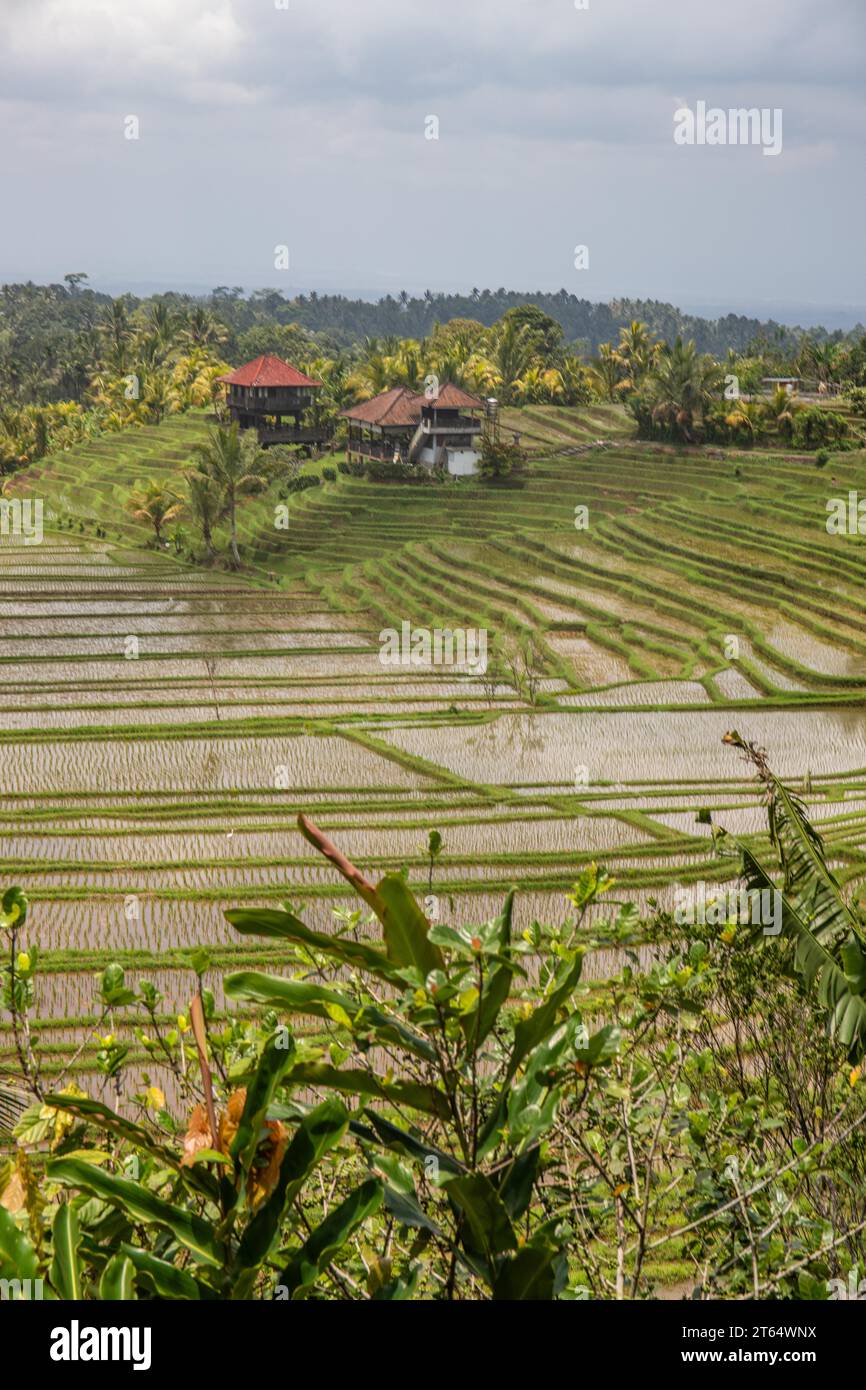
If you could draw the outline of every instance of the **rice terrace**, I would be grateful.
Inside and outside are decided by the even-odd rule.
[[[767,1],[761,13],[673,0],[478,5],[220,0],[34,0],[0,9],[4,181],[11,205],[0,250],[0,1302],[26,1303],[34,1363],[113,1362],[176,1377],[178,1343],[219,1347],[219,1375],[285,1361],[285,1304],[430,1303],[555,1303],[623,1366],[707,1361],[830,1364],[850,1343],[825,1302],[866,1301],[866,350],[862,179],[839,177],[863,162],[862,18],[847,0],[832,0],[818,22],[802,0]]]
[[[2,554],[3,877],[21,885],[39,914],[43,947],[39,1037],[49,1075],[96,1021],[91,978],[109,953],[131,969],[152,973],[171,1013],[183,1009],[190,985],[178,951],[207,942],[215,965],[249,960],[222,917],[227,906],[295,901],[320,931],[349,899],[297,831],[301,809],[373,873],[406,866],[415,892],[452,900],[457,920],[489,916],[512,883],[520,927],[553,914],[583,865],[602,859],[629,901],[670,903],[673,883],[715,878],[709,818],[747,838],[767,838],[759,788],[720,742],[728,727],[740,727],[773,752],[779,774],[811,783],[808,800],[847,882],[862,876],[866,778],[862,749],[866,630],[861,543],[826,534],[826,477],[809,457],[731,450],[698,456],[635,442],[621,409],[515,411],[531,453],[527,488],[491,494],[466,483],[451,494],[345,478],[294,495],[287,533],[269,529],[265,503],[242,512],[241,541],[255,562],[243,578],[188,569],[173,555],[142,552],[119,499],[137,476],[175,477],[206,430],[206,419],[184,417],[79,448],[15,476],[12,496],[40,487],[50,526],[40,547],[4,543]],[[380,664],[379,629],[408,620],[430,628],[472,627],[529,638],[539,673],[532,699],[503,678],[494,685],[443,669],[394,670]],[[833,459],[834,489],[856,486],[859,455]],[[437,826],[444,840],[430,880],[425,838]],[[575,531],[575,506],[589,507],[590,526]]]

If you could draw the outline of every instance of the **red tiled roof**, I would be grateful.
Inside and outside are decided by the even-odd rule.
[[[446,383],[440,389],[438,396],[427,403],[440,409],[481,408],[483,402],[462,389],[450,383]]]
[[[419,423],[424,398],[402,385],[341,412],[342,417],[380,426],[411,426]]]
[[[483,402],[450,383],[441,387],[437,398],[428,398],[405,387],[397,387],[342,412],[342,417],[369,424],[406,427],[419,424],[422,406],[431,406],[445,410],[457,410],[461,408],[480,408]]]
[[[233,372],[218,379],[227,384],[248,387],[321,387],[323,383],[308,377],[289,364],[274,355],[265,354],[247,363]]]

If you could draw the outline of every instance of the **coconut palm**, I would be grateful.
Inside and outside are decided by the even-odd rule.
[[[490,359],[499,379],[502,398],[505,403],[512,401],[518,394],[517,384],[535,363],[537,341],[529,324],[519,324],[515,319],[505,319],[494,341]]]
[[[561,374],[557,369],[535,365],[529,368],[515,385],[515,395],[524,404],[548,404],[561,403],[564,396],[563,380]]]
[[[180,324],[179,315],[163,301],[158,300],[151,303],[146,314],[146,331],[155,339],[162,354],[167,354],[174,345]]]
[[[204,407],[212,402],[221,376],[228,370],[227,366],[208,349],[197,346],[184,356],[178,358],[172,370],[171,385],[181,410],[185,410],[191,407]]]
[[[147,373],[141,398],[142,406],[145,416],[150,423],[160,424],[167,415],[177,412],[180,408],[181,402],[176,385],[163,373],[163,371]]]
[[[767,404],[767,413],[774,422],[780,436],[787,441],[791,440],[794,428],[794,418],[800,407],[791,394],[784,386],[778,386]]]
[[[797,359],[798,370],[807,375],[814,375],[819,382],[826,383],[833,379],[837,364],[838,350],[837,345],[826,342],[819,343],[807,336],[802,341]]]
[[[148,483],[140,482],[127,500],[126,507],[136,520],[150,525],[154,531],[156,543],[161,544],[163,527],[179,516],[183,510],[183,501],[165,484],[152,479]]]
[[[208,431],[206,442],[195,446],[196,465],[188,476],[188,480],[195,474],[200,474],[217,489],[230,525],[230,551],[232,566],[239,569],[241,563],[237,540],[237,502],[240,497],[264,490],[270,480],[270,472],[264,451],[260,449],[256,433],[251,430],[240,432],[236,423],[227,428],[214,428]]]
[[[206,306],[194,305],[188,311],[180,336],[183,341],[194,348],[222,346],[228,339],[228,330]]]
[[[105,359],[113,374],[121,376],[127,369],[133,332],[126,298],[121,297],[111,301],[106,311],[105,317],[99,327],[99,331],[105,346]]]
[[[590,369],[590,379],[593,389],[601,399],[611,402],[620,399],[626,384],[623,378],[625,361],[610,343],[601,344]]]
[[[724,377],[723,368],[708,355],[699,354],[693,341],[684,344],[680,337],[672,346],[665,345],[646,381],[653,422],[667,428],[675,435],[689,443],[695,442],[694,429],[705,410],[721,393]]]
[[[397,351],[386,358],[386,368],[389,385],[404,385],[416,392],[421,390],[426,373],[422,360],[422,349],[419,343],[409,338],[400,342]]]
[[[187,475],[188,505],[194,519],[201,531],[208,559],[213,559],[216,553],[213,541],[213,530],[225,514],[225,503],[218,484],[212,476],[192,469]]]
[[[625,363],[627,372],[625,382],[630,389],[637,390],[653,364],[660,346],[655,340],[645,324],[634,319],[628,326],[620,329],[620,341],[616,351],[620,359]]]
[[[349,381],[356,401],[364,401],[374,397],[387,389],[389,385],[387,355],[378,339],[368,338],[364,342],[362,359],[351,375]]]
[[[573,406],[587,403],[591,398],[591,388],[588,371],[583,362],[574,354],[565,353],[557,371],[562,384],[561,400],[565,404]]]
[[[337,412],[347,408],[352,404],[354,396],[350,383],[349,363],[345,354],[341,353],[330,359],[318,359],[306,364],[304,369],[313,377],[324,382],[324,393]]]
[[[745,401],[742,397],[732,403],[732,408],[725,416],[725,422],[728,427],[750,443],[758,442],[763,435],[765,413],[763,404],[759,402]]]

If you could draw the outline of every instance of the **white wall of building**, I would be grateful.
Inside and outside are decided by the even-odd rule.
[[[475,449],[448,449],[448,473],[456,476],[469,476],[477,472],[479,455]]]
[[[449,448],[445,446],[448,473],[454,476],[471,476],[477,472],[479,454],[476,449],[468,447]],[[437,441],[433,447],[428,446],[419,451],[417,462],[423,466],[432,469],[442,462],[442,446]]]

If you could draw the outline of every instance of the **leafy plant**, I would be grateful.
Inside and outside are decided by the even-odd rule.
[[[513,939],[513,895],[509,895],[498,918],[473,928],[429,924],[400,876],[388,875],[374,886],[305,816],[298,818],[302,833],[339,871],[371,910],[382,934],[377,944],[314,932],[290,911],[234,910],[226,915],[236,931],[291,941],[317,964],[313,983],[247,972],[227,976],[224,987],[232,998],[328,1022],[338,1054],[361,1065],[333,1065],[320,1046],[298,1045],[285,1084],[311,1085],[360,1098],[351,1128],[371,1169],[383,1178],[385,1207],[399,1227],[416,1232],[415,1252],[432,1243],[443,1255],[440,1294],[453,1298],[459,1286],[481,1284],[493,1298],[548,1299],[564,1286],[569,1231],[564,1214],[542,1200],[548,1163],[545,1145],[582,1057],[589,1068],[606,1064],[609,1030],[589,1037],[574,1001],[584,957],[580,946],[561,943],[538,992],[524,963],[534,950],[532,937]],[[581,916],[605,884],[601,879],[582,894]],[[431,838],[431,864],[442,843]],[[335,983],[319,983],[328,966]],[[378,1101],[396,1113],[390,1119]]]
[[[302,833],[352,888],[362,907],[337,911],[332,931],[310,928],[291,908],[232,910],[227,917],[237,932],[283,945],[286,973],[236,972],[225,978],[225,994],[240,1006],[220,1026],[206,982],[211,954],[196,948],[185,957],[196,984],[188,1009],[166,1027],[161,998],[151,980],[132,989],[120,964],[108,964],[99,980],[98,1066],[119,1093],[115,1109],[60,1081],[46,1095],[27,1030],[39,958],[24,936],[28,904],[17,888],[4,894],[0,922],[11,946],[2,995],[22,1050],[19,1065],[35,1104],[10,1114],[18,1146],[0,1165],[0,1277],[12,1281],[13,1297],[212,1300],[274,1298],[538,1300],[649,1297],[661,1281],[697,1296],[818,1298],[866,1263],[861,1194],[866,1180],[866,1111],[862,1102],[864,931],[858,912],[848,904],[801,800],[773,776],[763,751],[734,733],[726,737],[754,766],[765,790],[777,869],[713,824],[715,845],[726,864],[741,856],[744,890],[780,893],[782,933],[770,936],[730,907],[686,923],[657,910],[649,920],[611,897],[616,884],[599,864],[584,864],[569,894],[565,921],[515,928],[513,893],[495,918],[477,925],[428,920],[398,872],[373,883],[306,817],[298,818]],[[145,1071],[142,1091],[123,1095],[129,1045],[121,1021],[172,1081],[173,1105]],[[598,978],[583,979],[584,957],[602,948],[616,963]],[[443,840],[430,832],[428,889]]]

